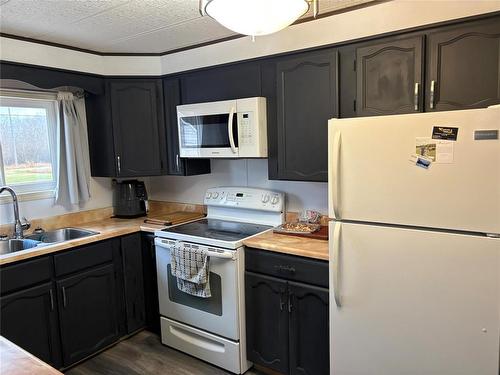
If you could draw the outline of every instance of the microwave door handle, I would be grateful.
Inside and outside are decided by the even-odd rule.
[[[234,107],[231,107],[228,120],[228,132],[230,144],[231,149],[234,154],[238,153],[237,152],[234,140],[233,127],[232,125],[235,111]]]

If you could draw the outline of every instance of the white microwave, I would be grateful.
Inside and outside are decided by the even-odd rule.
[[[180,157],[188,158],[267,158],[267,132],[266,109],[266,97],[254,97],[233,100],[194,104],[177,106],[177,114]]]

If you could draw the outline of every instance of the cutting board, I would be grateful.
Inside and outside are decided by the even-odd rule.
[[[321,226],[321,227],[318,231],[311,233],[295,233],[277,232],[275,233],[285,235],[301,237],[306,238],[324,240],[328,240],[329,237],[328,232],[328,226]]]
[[[144,223],[148,224],[168,226],[179,224],[190,221],[198,219],[205,217],[205,214],[201,213],[193,212],[179,211],[169,213],[145,219]]]

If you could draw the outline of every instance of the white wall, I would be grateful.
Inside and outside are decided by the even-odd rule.
[[[88,210],[97,208],[108,207],[112,205],[112,201],[111,178],[92,178],[90,187],[91,193],[91,199],[83,205],[79,206],[77,205],[67,208],[59,205],[55,205],[54,198],[50,198],[37,200],[29,200],[19,202],[20,217],[24,216],[30,219],[41,218],[58,215],[81,210]],[[13,211],[11,201],[9,197],[9,201],[0,203],[0,225],[11,223],[13,222]]]
[[[327,183],[298,182],[282,181],[268,181],[268,159],[243,159],[235,160],[213,159],[212,164],[212,173],[208,175],[192,176],[186,177],[174,176],[154,177],[150,178],[149,199],[202,204],[206,188],[220,186],[244,186],[270,189],[285,192],[287,197],[287,210],[296,212],[305,208],[314,209],[327,215]]]

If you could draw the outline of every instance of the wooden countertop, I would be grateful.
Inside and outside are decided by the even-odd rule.
[[[3,375],[61,375],[63,374],[31,354],[16,345],[0,335],[0,373]]]
[[[73,226],[98,232],[99,234],[86,237],[45,246],[41,246],[25,250],[0,255],[0,265],[2,265],[34,257],[48,254],[99,241],[115,237],[142,231],[153,232],[165,228],[165,226],[144,223],[145,217],[131,219],[125,219],[111,218],[74,225]],[[197,218],[201,218],[204,214],[197,214]],[[156,216],[159,220],[162,216]],[[173,214],[168,214],[170,218]]]
[[[274,233],[270,230],[243,241],[245,246],[287,254],[323,260],[329,260],[328,245],[328,241],[281,234]]]

